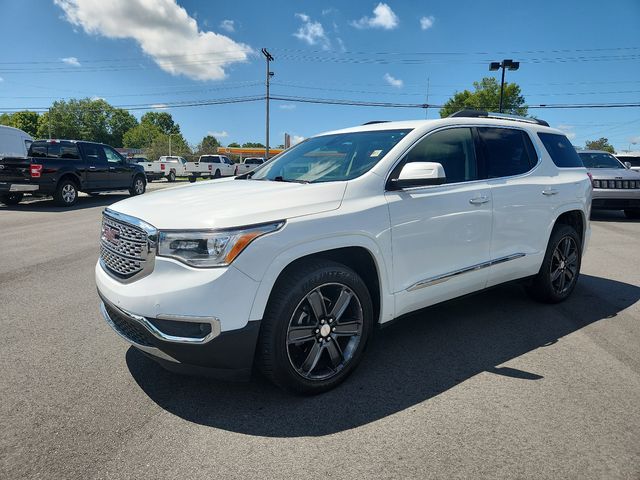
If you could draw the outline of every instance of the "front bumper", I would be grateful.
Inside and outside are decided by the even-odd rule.
[[[193,318],[191,322],[183,321],[177,322],[143,317],[123,310],[112,304],[101,295],[102,300],[100,309],[104,319],[119,336],[165,368],[176,373],[199,375],[228,380],[246,380],[250,378],[260,323],[259,321],[248,322],[244,328],[223,333],[215,329],[215,321],[211,331],[192,337],[171,335],[167,333],[167,327],[176,329],[176,323],[184,323],[193,333],[193,327],[200,318]]]
[[[22,193],[33,192],[39,190],[39,185],[27,184],[14,183],[8,182],[0,182],[0,193]]]
[[[620,210],[621,209],[640,209],[640,190],[636,189],[631,189],[627,190],[623,189],[593,189],[592,204],[592,209]]]

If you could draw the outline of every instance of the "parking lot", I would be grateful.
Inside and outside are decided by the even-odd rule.
[[[3,370],[1,390],[0,478],[317,478],[638,478],[640,474],[640,264],[638,253],[640,222],[626,220],[621,213],[601,213],[593,217],[591,242],[574,295],[565,303],[551,307],[532,302],[517,285],[504,286],[420,312],[387,328],[374,339],[361,366],[345,384],[327,394],[310,398],[289,396],[257,377],[252,383],[230,384],[170,374],[125,344],[100,317],[93,273],[97,255],[101,210],[124,195],[104,194],[97,197],[82,196],[72,209],[55,208],[50,200],[29,200],[16,207],[0,206],[0,356]],[[165,182],[150,184],[150,190],[167,187]]]

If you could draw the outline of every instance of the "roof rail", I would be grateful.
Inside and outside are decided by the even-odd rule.
[[[369,125],[383,123],[387,123],[390,121],[386,120],[373,120],[375,121],[370,121],[363,124],[361,125]]]
[[[509,120],[522,122],[536,124],[548,127],[550,125],[546,121],[539,119],[521,116],[494,112],[488,112],[483,110],[463,109],[448,116],[451,118],[463,117],[472,118],[491,118]]]

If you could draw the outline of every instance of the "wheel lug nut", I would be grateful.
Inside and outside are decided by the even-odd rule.
[[[324,324],[325,323],[324,319],[319,322],[322,324]]]
[[[332,331],[334,331],[334,333],[336,329],[335,325],[333,328],[332,326]]]
[[[317,335],[319,333],[319,329],[316,329],[315,332]]]

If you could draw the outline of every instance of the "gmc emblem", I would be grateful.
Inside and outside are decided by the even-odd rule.
[[[107,225],[104,225],[102,231],[102,238],[106,241],[114,245],[118,245],[120,240],[120,233],[118,229],[111,227]]]

